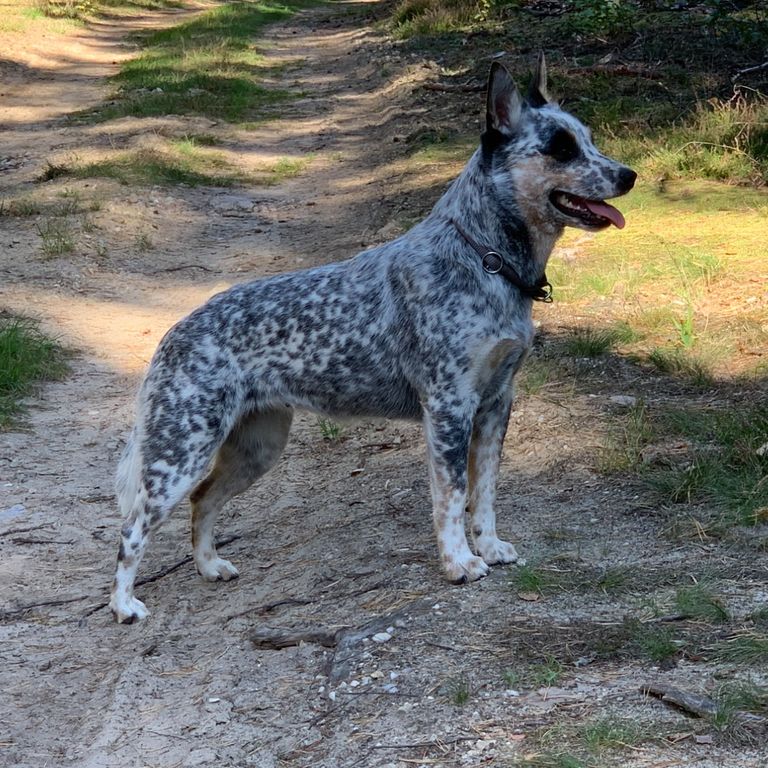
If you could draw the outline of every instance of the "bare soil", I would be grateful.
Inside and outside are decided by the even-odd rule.
[[[637,594],[566,590],[538,598],[511,587],[514,568],[497,568],[482,582],[459,588],[444,583],[437,562],[420,429],[399,423],[348,423],[338,439],[326,439],[313,415],[299,419],[283,461],[260,485],[229,505],[219,524],[222,550],[241,570],[239,581],[214,585],[200,581],[191,563],[186,509],[179,510],[151,546],[140,575],[153,579],[136,591],[153,613],[140,625],[116,626],[106,608],[120,522],[111,485],[117,458],[131,424],[134,392],[158,340],[171,324],[211,295],[235,282],[335,260],[394,235],[427,210],[446,181],[444,167],[408,172],[406,138],[422,124],[480,125],[481,97],[449,96],[420,89],[436,67],[404,52],[371,26],[363,6],[353,4],[309,10],[267,31],[268,56],[285,63],[279,84],[307,94],[248,132],[198,118],[132,119],[94,125],[71,123],[65,116],[108,98],[107,78],[134,48],[125,35],[132,29],[171,24],[184,14],[172,11],[87,27],[73,36],[3,40],[2,198],[33,196],[55,205],[64,189],[101,204],[89,214],[71,216],[78,240],[74,254],[43,258],[37,228],[46,216],[2,217],[0,307],[40,318],[47,329],[76,351],[68,379],[45,387],[21,430],[0,437],[0,765],[23,767],[319,766],[508,765],[540,749],[535,737],[551,725],[616,714],[679,735],[601,758],[607,766],[763,766],[767,755],[763,745],[693,737],[713,731],[640,694],[640,684],[660,681],[705,693],[733,671],[685,657],[663,668],[631,655],[595,653],[588,640],[643,615]],[[625,394],[631,378],[614,369],[592,371],[592,392],[563,387],[520,398],[511,423],[500,481],[500,527],[529,558],[559,554],[585,568],[627,567],[633,574],[669,573],[672,586],[693,563],[733,574],[723,589],[742,615],[765,598],[766,552],[745,554],[711,542],[670,540],[658,513],[639,488],[595,473],[594,454],[605,438],[600,418],[613,407],[609,396]],[[272,157],[314,155],[307,171],[276,186],[221,189],[174,187],[138,189],[103,180],[35,182],[47,163],[115,146],[197,131],[219,135],[247,166]],[[265,628],[324,631],[326,644],[309,641],[276,650],[253,640]],[[554,658],[565,659],[557,682],[515,684],[504,672],[537,670]],[[545,307],[536,309],[544,330],[556,328],[558,316]]]

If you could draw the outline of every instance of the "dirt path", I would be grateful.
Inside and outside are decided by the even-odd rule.
[[[114,466],[132,417],[133,391],[155,345],[171,323],[212,294],[237,281],[341,258],[393,234],[434,197],[444,171],[415,179],[392,164],[404,155],[400,136],[424,117],[444,119],[439,97],[426,102],[414,88],[431,70],[409,60],[355,15],[327,8],[307,12],[268,31],[269,57],[289,63],[283,78],[309,95],[284,109],[279,119],[233,138],[244,165],[271,156],[315,156],[307,172],[276,187],[226,190],[177,188],[130,189],[107,181],[49,182],[44,191],[53,206],[63,190],[102,202],[68,258],[42,259],[34,219],[3,217],[0,306],[35,315],[79,352],[69,379],[46,388],[24,431],[1,435],[0,469],[0,764],[25,768],[53,765],[95,768],[137,766],[321,766],[480,765],[504,765],[525,751],[525,734],[547,722],[553,711],[622,710],[663,722],[675,717],[643,700],[637,684],[662,672],[616,661],[574,671],[563,686],[517,691],[506,673],[531,649],[531,632],[553,637],[581,626],[620,625],[627,607],[605,594],[530,603],[517,597],[503,568],[470,588],[444,585],[437,566],[419,429],[398,424],[346,424],[340,441],[325,441],[314,418],[301,418],[282,464],[256,489],[231,504],[220,523],[220,536],[238,537],[222,549],[239,565],[242,578],[226,586],[201,583],[189,561],[137,590],[154,613],[143,625],[117,627],[103,607],[112,575],[119,522],[112,490]],[[590,472],[581,458],[593,405],[587,398],[564,399],[523,398],[514,418],[501,483],[502,525],[530,555],[542,551],[551,532],[561,530],[585,562],[672,568],[691,553],[658,546],[634,491],[611,486]],[[131,50],[109,25],[14,52],[11,82],[3,97],[3,197],[39,194],[33,181],[49,162],[104,145],[129,146],[152,132],[225,131],[209,121],[174,118],[79,126],[59,120],[106,97],[105,77]],[[254,646],[250,633],[263,626],[357,628],[383,615],[382,623],[344,654],[312,642],[278,651]],[[644,749],[621,765],[762,766],[759,751],[747,750],[731,763],[727,752],[690,743]],[[142,576],[157,576],[189,555],[188,524],[183,509],[164,528],[145,560]],[[136,20],[136,25],[163,25],[176,17],[169,14]],[[383,629],[391,636],[378,644],[369,636]],[[684,665],[666,678],[687,678]],[[151,250],[136,245],[149,232]]]

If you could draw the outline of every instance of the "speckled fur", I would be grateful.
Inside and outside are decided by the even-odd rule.
[[[478,241],[498,251],[531,284],[541,277],[553,244],[570,221],[548,201],[548,192],[558,187],[591,198],[613,197],[628,191],[626,168],[598,153],[585,126],[547,100],[545,67],[541,59],[527,99],[520,96],[505,68],[495,63],[489,79],[487,125],[480,148],[424,221],[396,240],[364,252],[348,261],[239,285],[216,296],[175,325],[160,342],[138,396],[137,419],[118,470],[117,493],[125,518],[110,606],[120,623],[145,618],[147,607],[132,595],[136,572],[150,535],[188,494],[193,508],[193,551],[197,570],[208,580],[230,580],[238,575],[234,566],[217,555],[213,539],[214,518],[222,505],[252,484],[276,462],[287,440],[294,408],[330,414],[423,420],[427,442],[435,526],[442,565],[450,581],[478,580],[495,563],[513,562],[518,557],[514,547],[496,536],[494,507],[496,478],[512,400],[512,380],[532,342],[531,301],[499,276],[484,273],[479,258],[450,223],[453,218]],[[564,164],[542,153],[542,148],[557,127],[566,127],[578,140],[579,156]],[[470,548],[464,530],[468,508],[475,553]]]

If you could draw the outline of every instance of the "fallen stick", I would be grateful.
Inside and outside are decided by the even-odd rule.
[[[440,748],[445,746],[449,746],[468,741],[476,741],[482,737],[475,735],[473,736],[458,736],[448,739],[436,739],[428,741],[402,744],[376,744],[371,746],[371,749],[409,749]]]
[[[712,717],[723,711],[722,707],[713,699],[707,696],[684,691],[680,689],[657,684],[645,684],[640,687],[640,691],[644,694],[653,696],[660,699],[664,703],[677,708],[697,717]],[[743,711],[735,711],[731,716],[734,721],[744,725],[766,723],[768,719],[760,715]]]
[[[330,682],[336,682],[349,674],[349,665],[355,654],[356,647],[362,643],[363,639],[385,629],[426,602],[421,600],[399,610],[375,618],[358,627],[342,627],[335,630],[319,627],[296,628],[292,627],[260,627],[250,632],[249,637],[256,647],[278,650],[306,643],[316,644],[335,649],[326,664],[326,672]]]
[[[26,533],[31,531],[38,530],[43,528],[50,527],[51,524],[47,523],[28,527],[11,529],[4,531],[0,532],[0,537],[3,537],[17,534]]]
[[[737,71],[731,78],[731,82],[734,82],[739,79],[742,75],[754,72],[761,71],[768,68],[768,61],[767,61],[759,65],[750,67]]]
[[[261,627],[250,632],[250,638],[256,647],[278,650],[299,645],[303,643],[317,644],[326,647],[335,647],[338,641],[338,635],[343,630],[331,631],[326,629],[316,628],[301,629],[297,628],[267,627]]]
[[[709,697],[684,691],[679,689],[662,685],[648,683],[640,687],[641,693],[658,698],[664,703],[673,706],[698,717],[711,716],[716,715],[719,709],[717,703]]]

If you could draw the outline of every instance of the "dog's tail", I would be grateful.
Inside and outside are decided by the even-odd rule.
[[[115,484],[116,493],[119,509],[125,519],[133,512],[141,486],[141,478],[142,456],[136,426],[129,437],[118,465]]]

